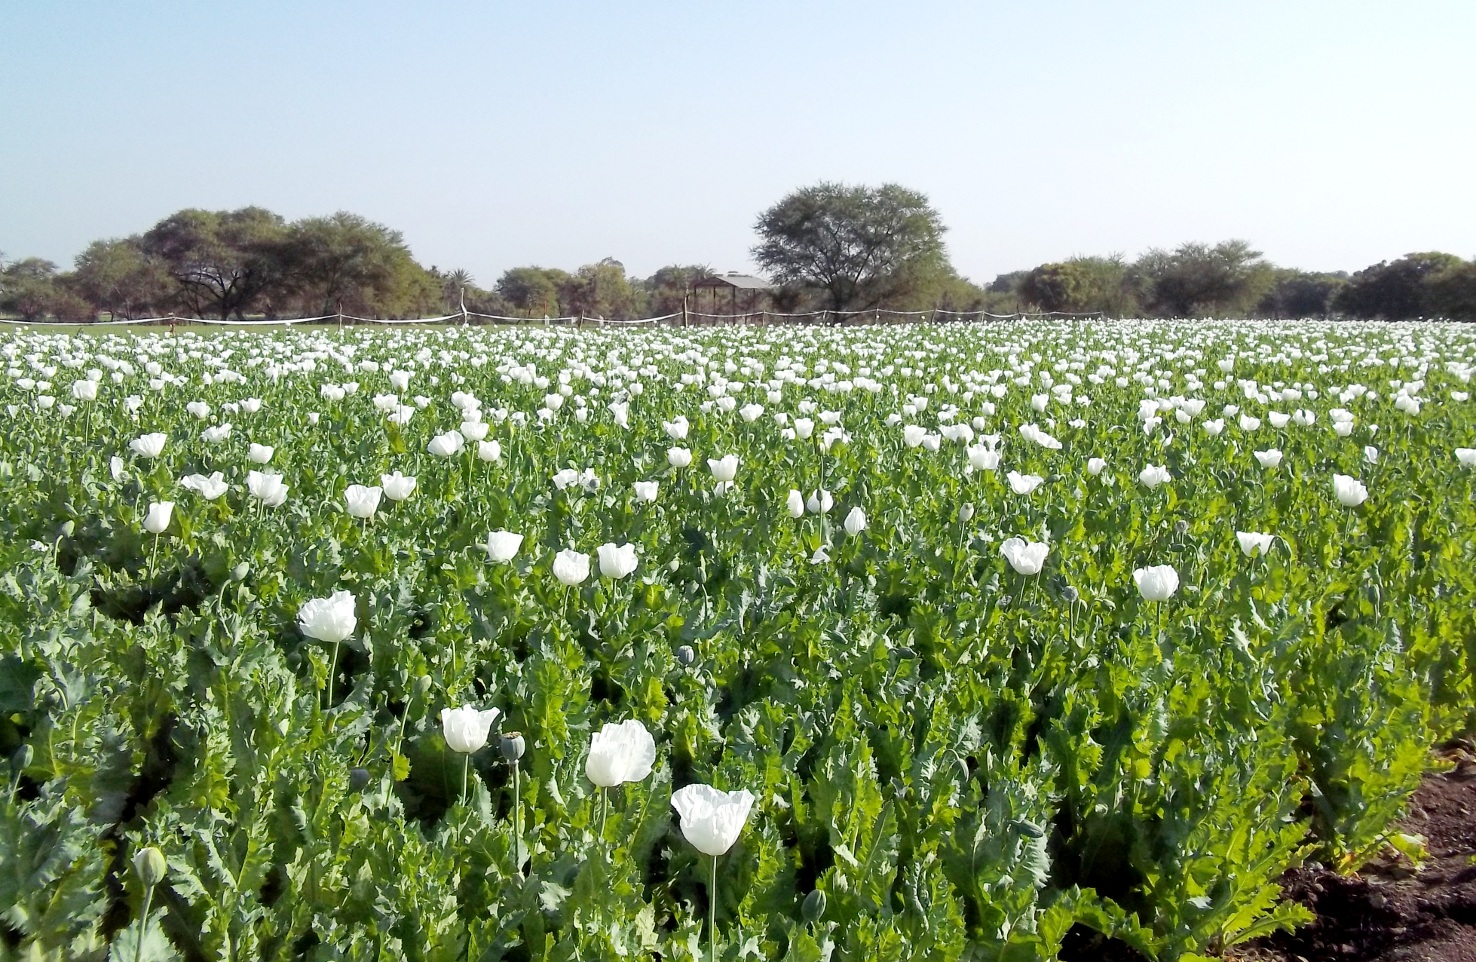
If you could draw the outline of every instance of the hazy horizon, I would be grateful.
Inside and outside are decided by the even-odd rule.
[[[1476,132],[1470,121],[1469,43],[1476,34],[1476,4],[1447,0],[1403,4],[1337,3],[1038,3],[1021,10],[994,3],[754,3],[735,8],[665,2],[591,8],[565,1],[522,7],[467,3],[262,3],[250,10],[167,2],[120,7],[93,2],[7,6],[0,46],[9,69],[0,96],[0,122],[11,135],[0,157],[0,249],[8,259],[39,255],[67,268],[90,241],[142,232],[178,208],[263,206],[291,219],[348,209],[399,231],[422,264],[466,269],[485,286],[510,267],[533,264],[570,269],[613,255],[638,277],[674,262],[749,273],[756,217],[790,190],[823,180],[901,184],[925,193],[944,220],[953,265],[974,281],[1078,254],[1138,253],[1185,242],[1246,238],[1275,263],[1312,270],[1354,270],[1419,249],[1476,257],[1476,187],[1468,173]]]

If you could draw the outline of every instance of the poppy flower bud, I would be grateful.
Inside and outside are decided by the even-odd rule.
[[[696,654],[694,649],[689,645],[681,645],[676,652],[676,658],[679,664],[685,667],[693,664],[696,659]]]
[[[157,847],[149,846],[139,850],[134,856],[132,862],[134,870],[143,884],[148,887],[152,887],[160,883],[165,877],[167,870],[167,863],[161,851]]]
[[[349,787],[352,792],[361,792],[366,788],[370,780],[370,774],[367,769],[360,767],[356,767],[349,770]]]
[[[428,692],[433,681],[429,675],[418,675],[413,682],[415,693],[422,696]]]
[[[69,520],[62,525],[61,532],[62,536],[69,537],[75,532],[75,521]]]
[[[1175,531],[1177,535],[1182,536],[1186,535],[1189,530],[1189,521],[1180,519],[1175,525]]]
[[[823,890],[815,889],[808,894],[802,903],[802,916],[806,923],[814,924],[819,921],[824,915],[827,905],[827,898]]]
[[[234,566],[230,574],[231,580],[237,582],[244,581],[250,572],[250,565],[244,561]]]
[[[11,764],[13,772],[18,775],[31,765],[34,758],[34,751],[31,745],[25,744],[16,750],[11,757]]]
[[[1021,834],[1030,838],[1036,839],[1043,838],[1045,834],[1044,830],[1030,821],[1023,819],[1019,819],[1012,822],[1012,827]]]
[[[503,735],[499,742],[499,752],[504,759],[511,762],[517,761],[524,755],[526,748],[526,743],[523,735],[519,732],[511,732]]]

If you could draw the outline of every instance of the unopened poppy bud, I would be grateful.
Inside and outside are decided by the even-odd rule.
[[[31,765],[34,758],[34,751],[31,745],[25,744],[16,750],[11,757],[11,762],[12,770],[18,774],[22,772]]]
[[[1029,820],[1020,819],[1013,822],[1013,827],[1021,834],[1031,838],[1042,838],[1045,834],[1044,830]]]
[[[802,917],[808,923],[812,924],[818,922],[824,915],[827,905],[827,898],[823,890],[814,889],[806,897],[802,905]]]
[[[415,678],[413,685],[416,694],[422,696],[428,692],[432,684],[432,680],[429,675],[420,675]]]
[[[689,645],[681,645],[676,652],[676,658],[679,664],[685,667],[694,664],[696,659],[696,654],[694,649]]]
[[[61,532],[62,536],[69,537],[75,532],[75,521],[69,520],[62,525]]]
[[[367,769],[360,767],[356,767],[349,770],[349,784],[351,792],[361,792],[369,784],[370,778],[370,774]]]
[[[1189,521],[1180,519],[1175,525],[1175,530],[1177,535],[1182,536],[1186,535],[1189,530]]]
[[[503,735],[499,742],[499,752],[504,759],[511,762],[517,761],[524,755],[526,748],[526,741],[520,732],[511,732]]]
[[[231,581],[240,582],[245,580],[250,571],[250,565],[246,562],[242,562],[234,566],[230,574]]]
[[[132,863],[135,872],[143,884],[148,887],[152,887],[160,883],[165,877],[167,870],[167,863],[161,851],[157,847],[149,846],[141,849],[133,856]]]

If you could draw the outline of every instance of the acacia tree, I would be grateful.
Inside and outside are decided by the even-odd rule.
[[[1153,248],[1136,263],[1135,270],[1147,287],[1153,307],[1159,314],[1182,317],[1204,314],[1246,314],[1274,283],[1273,267],[1245,241],[1231,239],[1212,246],[1201,243],[1185,243],[1172,252]]]
[[[232,211],[182,210],[162,221],[144,234],[141,243],[144,253],[162,261],[180,287],[181,298],[187,309],[199,318],[210,314],[226,321],[233,314],[239,316],[272,296],[282,296],[277,289],[284,277],[283,250],[287,234],[283,218],[258,206]]]
[[[306,218],[291,224],[281,245],[279,263],[285,283],[298,302],[297,309],[316,314],[331,314],[341,308],[349,314],[378,313],[399,294],[408,265],[414,263],[400,233],[355,214],[341,211],[329,217]]]
[[[893,184],[871,187],[824,182],[791,193],[761,215],[755,228],[762,241],[751,250],[758,266],[782,284],[809,287],[821,293],[826,307],[837,311],[871,308],[896,302],[948,269],[942,237],[945,228],[924,194]]]

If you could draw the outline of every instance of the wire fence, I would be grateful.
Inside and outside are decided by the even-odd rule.
[[[835,326],[849,324],[918,323],[948,323],[1059,318],[1064,320],[1102,318],[1105,312],[1023,312],[997,314],[981,310],[961,311],[938,309],[906,311],[873,308],[858,310],[827,310],[799,312],[754,311],[729,314],[717,314],[683,310],[653,317],[633,319],[615,319],[589,315],[526,317],[488,314],[466,310],[434,317],[385,319],[338,313],[311,317],[220,319],[172,315],[142,318],[117,318],[104,321],[59,321],[0,318],[0,323],[17,326],[74,327],[119,326],[176,326],[282,327],[311,324],[344,326],[363,325],[385,326],[443,324],[462,326],[507,325],[535,325],[585,327],[668,326],[682,327],[798,325]]]

